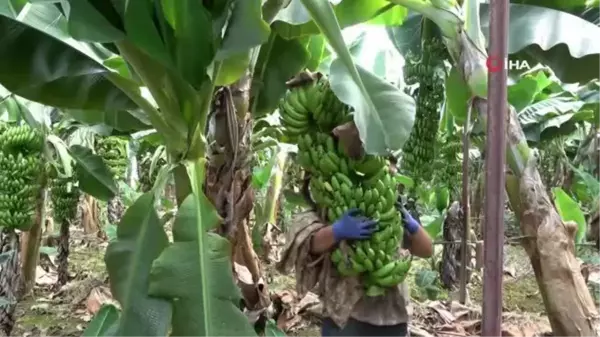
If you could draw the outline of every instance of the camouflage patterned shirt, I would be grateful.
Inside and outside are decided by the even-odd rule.
[[[309,211],[297,214],[292,219],[291,224],[282,258],[277,267],[280,272],[285,273],[295,271],[298,296],[304,296],[309,290],[318,294],[323,304],[324,315],[331,318],[338,326],[343,327],[349,318],[379,326],[395,325],[408,322],[410,315],[409,294],[407,285],[403,283],[392,289],[388,290],[385,296],[371,297],[366,296],[363,285],[357,277],[343,277],[336,270],[330,260],[329,252],[319,256],[310,253],[310,245],[313,234],[327,225],[322,222],[316,212]],[[403,241],[403,248],[407,247],[408,241],[406,235]]]

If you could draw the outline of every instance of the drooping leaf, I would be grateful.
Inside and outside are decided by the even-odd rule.
[[[100,157],[95,154],[88,148],[78,145],[74,145],[69,148],[69,152],[76,162],[76,167],[77,177],[82,191],[95,197],[103,201],[107,201],[114,197],[118,192],[117,186],[108,168]]]
[[[372,0],[368,1],[356,0],[330,0],[329,2],[335,6],[335,15],[338,19],[339,25],[343,28],[349,27],[360,23],[367,22],[374,24],[395,25],[401,24],[407,13],[406,8],[391,5],[389,1],[385,0]],[[288,6],[278,13],[273,24],[274,29],[282,36],[289,39],[319,33],[319,23],[311,20],[311,16],[302,0],[292,0]]]
[[[415,119],[415,102],[411,97],[396,87],[365,70],[361,66],[356,67],[359,78],[354,77],[341,59],[337,59],[332,64],[330,71],[331,88],[341,100],[355,109],[354,119],[367,153],[384,155],[389,150],[397,150],[401,148],[409,137]]]
[[[220,221],[217,211],[203,194],[197,198],[191,193],[180,206],[173,228],[174,243],[163,252],[153,265],[150,283],[150,294],[173,300],[172,335],[183,336],[250,336],[255,334],[247,319],[238,307],[241,296],[233,278],[230,257],[231,246],[225,238],[207,231],[217,225]]]
[[[32,8],[20,22],[6,16],[0,4],[0,43],[0,84],[13,93],[32,101],[61,108],[104,110],[128,110],[137,108],[136,104],[123,92],[112,83],[108,78],[112,72],[88,55],[90,51],[82,52],[73,46],[84,47],[84,45],[69,41],[65,29],[66,20],[53,5],[31,4]]]
[[[117,327],[119,316],[119,312],[117,308],[113,305],[109,304],[104,304],[96,314],[83,333],[82,336],[89,337],[110,336],[109,332]]]
[[[260,117],[275,110],[279,101],[283,96],[287,90],[285,83],[305,66],[309,58],[309,54],[302,45],[299,40],[285,40],[275,33],[272,33],[267,44],[261,47],[254,75],[251,96],[256,109],[252,111],[255,116]]]
[[[414,123],[415,111],[415,102],[411,97],[394,86],[360,67],[356,66],[345,44],[333,9],[329,3],[315,0],[301,0],[338,56],[330,68],[330,81],[332,89],[340,100],[355,109],[354,120],[357,127],[366,152],[372,154],[386,154],[401,148],[407,139]]]
[[[122,313],[115,336],[137,335],[154,336],[164,336],[168,334],[172,309],[170,301],[148,295],[149,281],[152,264],[168,245],[168,239],[158,216],[154,208],[154,198],[152,192],[148,192],[139,198],[132,206],[128,208],[117,228],[117,240],[109,244],[105,256],[105,261],[110,278],[111,292],[121,305]]]
[[[585,220],[585,217],[578,203],[571,198],[565,191],[558,187],[552,189],[554,197],[554,203],[558,212],[561,217],[562,221],[574,221],[577,225],[577,231],[575,239],[575,243],[580,243],[585,236],[587,224]]]
[[[583,106],[583,102],[563,97],[553,97],[542,101],[540,101],[528,106],[522,110],[518,112],[519,121],[522,125],[537,124],[562,114],[579,110]]]

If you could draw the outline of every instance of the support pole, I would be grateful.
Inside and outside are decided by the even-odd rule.
[[[485,208],[483,309],[482,336],[501,336],[502,312],[503,243],[504,235],[505,164],[507,119],[507,72],[505,61],[507,57],[509,6],[509,0],[493,0],[490,4],[490,41],[489,56],[497,61],[493,71],[489,68],[488,91],[487,132],[486,147]]]

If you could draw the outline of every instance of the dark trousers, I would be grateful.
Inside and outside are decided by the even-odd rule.
[[[402,323],[390,326],[377,326],[350,318],[343,329],[339,327],[329,318],[324,318],[322,323],[321,334],[323,336],[408,336],[408,327],[407,323]]]

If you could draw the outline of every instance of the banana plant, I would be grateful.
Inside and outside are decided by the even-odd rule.
[[[5,265],[8,273],[16,273],[16,277],[10,278],[20,284],[15,284],[11,281],[2,284],[9,287],[1,290],[10,298],[15,298],[15,287],[21,287],[21,295],[27,294],[32,290],[35,278],[43,223],[45,224],[47,191],[50,181],[56,177],[70,177],[75,174],[72,168],[76,167],[72,153],[76,153],[77,149],[70,149],[60,137],[55,134],[51,127],[51,114],[55,113],[55,109],[23,99],[9,92],[4,88],[0,88],[0,92],[4,95],[4,116],[9,123],[15,125],[28,124],[43,136],[43,153],[40,154],[50,169],[40,173],[42,184],[37,203],[35,220],[32,226],[22,234],[29,237],[25,240],[27,244],[20,257],[21,261],[21,270],[10,270],[10,265]],[[14,321],[14,305],[7,305],[2,312],[4,322]],[[5,228],[6,236],[17,239],[14,233],[9,233],[10,228]],[[3,331],[10,333],[12,326],[8,325],[2,325]],[[64,241],[58,251],[64,252]],[[17,252],[21,248],[13,247],[13,251]],[[18,254],[14,254],[13,259],[18,259]],[[61,224],[61,234],[63,231],[63,224]],[[59,254],[61,258],[65,257],[64,254]]]
[[[5,37],[0,43],[0,83],[16,95],[65,110],[74,111],[71,115],[86,123],[98,121],[125,132],[155,129],[166,150],[169,163],[159,172],[155,188],[142,196],[127,211],[118,227],[116,240],[109,245],[105,258],[111,281],[111,288],[122,309],[120,317],[108,333],[146,335],[182,334],[207,335],[250,335],[254,333],[237,307],[239,298],[231,272],[230,247],[226,239],[212,234],[226,220],[232,223],[231,213],[224,220],[205,197],[207,162],[209,174],[220,167],[214,144],[237,148],[247,138],[246,113],[258,116],[272,111],[285,91],[285,81],[306,66],[317,65],[323,54],[323,39],[284,36],[285,28],[302,28],[303,22],[287,25],[273,18],[285,16],[281,1],[241,1],[203,2],[188,0],[172,2],[150,1],[142,2],[70,0],[66,1],[11,1],[0,3],[0,34]],[[171,174],[174,178],[179,209],[174,227],[174,241],[169,243],[153,206],[157,196]],[[384,1],[348,3],[346,24],[350,25],[380,16],[386,22],[397,22],[402,10],[387,15]],[[98,189],[116,191],[116,185],[102,180]],[[94,153],[79,149],[74,158],[89,157]],[[228,151],[227,158],[235,162],[239,151]],[[213,103],[213,94],[219,95],[216,103],[224,103],[217,107]],[[88,165],[88,177],[98,172]],[[216,132],[206,132],[212,123]],[[188,288],[185,284],[202,285]],[[237,171],[226,169],[217,172]]]

